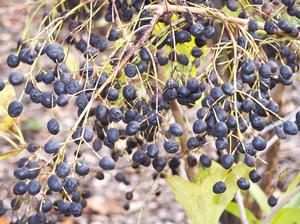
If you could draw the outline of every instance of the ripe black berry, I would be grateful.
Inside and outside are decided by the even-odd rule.
[[[248,99],[244,99],[246,100],[243,100],[242,105],[242,110],[245,112],[249,113],[254,109],[255,105],[252,100]]]
[[[224,182],[220,181],[216,182],[213,186],[213,192],[217,194],[220,194],[225,192],[226,190],[226,184]]]
[[[234,87],[230,82],[226,82],[222,84],[222,89],[223,91],[226,95],[231,96],[234,94]]]
[[[46,198],[44,199],[42,199],[39,203],[40,206],[41,204],[41,209],[43,213],[45,213],[49,212],[52,208],[52,203],[50,199]]]
[[[280,67],[280,74],[283,79],[290,79],[292,77],[293,73],[293,72],[290,66],[289,66],[284,65]]]
[[[147,148],[147,154],[150,158],[154,158],[158,155],[159,151],[159,150],[156,144],[150,144]]]
[[[118,99],[119,95],[119,94],[118,90],[114,88],[110,88],[108,91],[107,99],[110,101],[116,101]]]
[[[210,114],[210,112],[208,108],[207,107],[204,107],[200,108],[197,112],[197,118],[199,119],[203,119],[206,115],[208,117]]]
[[[198,162],[196,157],[193,155],[189,155],[187,158],[187,163],[189,167],[195,167],[196,166]]]
[[[33,64],[37,56],[37,55],[36,51],[29,48],[24,48],[22,49],[21,49],[19,57],[20,57],[20,61],[22,61],[24,63],[31,65]]]
[[[44,151],[47,153],[51,154],[56,153],[58,152],[60,147],[58,143],[55,141],[51,140],[47,142],[44,146]]]
[[[166,152],[171,153],[175,153],[179,150],[179,146],[177,142],[175,140],[171,139],[167,141],[164,143],[164,150],[165,148]]]
[[[99,165],[100,167],[105,170],[113,170],[115,167],[115,161],[109,156],[104,156],[101,160],[100,158]]]
[[[201,119],[200,120],[196,120],[193,125],[193,132],[196,134],[200,134],[206,131],[207,130],[207,126],[206,122]]]
[[[184,54],[179,54],[177,59],[180,64],[184,65],[188,65],[189,61],[188,57]]]
[[[242,177],[243,178],[239,178],[237,181],[237,184],[240,189],[243,190],[248,190],[250,188],[250,184],[248,180],[247,179]]]
[[[94,138],[94,134],[95,136],[93,129],[90,127],[85,127],[83,131],[83,139],[87,142],[91,142]]]
[[[49,132],[49,133],[54,135],[58,134],[60,130],[60,126],[57,120],[53,119],[52,119],[48,121],[47,124],[47,128]]]
[[[41,99],[41,103],[44,107],[49,109],[52,108],[56,106],[56,97],[50,92],[42,92]]]
[[[61,180],[58,176],[54,175],[53,175],[49,177],[47,181],[48,186],[50,190],[55,192],[59,192],[61,191],[63,186]]]
[[[175,136],[181,136],[183,134],[183,130],[180,124],[176,123],[174,123],[170,125],[169,129],[169,133]]]
[[[263,64],[258,68],[259,72],[259,73],[261,77],[266,79],[270,78],[272,72],[271,71],[271,67],[267,64]]]
[[[20,63],[20,59],[17,55],[13,54],[10,54],[7,58],[7,65],[12,68],[16,68],[19,64]]]
[[[108,45],[108,43],[105,37],[100,37],[98,43],[98,48],[100,52],[104,52],[106,49]]]
[[[138,133],[140,129],[140,124],[136,121],[130,121],[126,127],[126,131],[125,129],[127,135],[132,136]]]
[[[65,162],[61,162],[63,163],[58,164],[56,168],[56,173],[58,177],[63,178],[67,177],[70,173],[70,166]]]
[[[24,180],[28,178],[29,176],[29,171],[27,167],[23,167],[15,169],[13,173],[16,178],[20,180]]]
[[[28,193],[31,195],[36,195],[40,192],[41,188],[41,184],[34,180],[31,180],[28,184]]]
[[[236,11],[238,9],[238,5],[237,1],[233,0],[227,0],[226,3],[227,8],[231,11]]]
[[[75,217],[80,217],[82,215],[83,207],[81,204],[82,203],[78,203],[74,202],[70,204],[69,210],[71,214]]]
[[[119,31],[117,29],[113,28],[110,30],[110,32],[108,38],[109,41],[117,41],[115,40],[119,39]]]
[[[165,167],[166,165],[166,161],[164,157],[162,157],[158,156],[154,158],[152,162],[153,167],[157,172],[161,172]]]
[[[196,58],[197,58],[201,57],[203,53],[201,49],[197,47],[193,47],[191,50],[191,55]]]
[[[79,180],[75,178],[69,177],[68,177],[64,179],[63,186],[66,191],[70,194],[74,194],[77,190],[79,185]]]
[[[298,131],[298,127],[296,123],[291,121],[284,121],[283,124],[283,129],[284,133],[288,134],[289,135],[296,135]]]
[[[246,75],[250,75],[253,74],[256,68],[256,67],[254,63],[254,62],[249,59],[246,59],[242,64],[242,70]]]
[[[9,80],[10,84],[14,86],[18,86],[22,84],[23,84],[24,80],[24,75],[19,73],[14,72],[9,75]]]
[[[212,87],[210,94],[213,98],[213,99],[217,100],[223,96],[224,94],[223,90],[221,89],[223,88],[218,87],[214,87],[213,89]]]
[[[42,72],[40,75],[42,81],[46,84],[51,84],[55,79],[55,75],[53,71],[49,71],[49,70],[45,72]]]
[[[58,80],[54,82],[54,92],[58,95],[64,94],[66,93],[65,84],[63,81],[59,80]]]
[[[46,52],[47,56],[55,62],[61,63],[64,59],[65,56],[63,48],[58,44],[56,43],[54,44],[49,44],[46,48]]]
[[[267,33],[268,34],[272,35],[276,33],[278,30],[278,28],[276,24],[270,21],[267,21],[264,26],[264,29]]]
[[[133,198],[133,192],[131,191],[129,192],[128,192],[125,194],[126,200],[132,200]]]
[[[69,97],[65,94],[61,94],[63,95],[59,95],[57,99],[57,105],[61,107],[63,107],[67,105],[69,100]]]
[[[268,198],[268,204],[272,207],[276,206],[277,204],[277,198],[272,195]]]
[[[200,23],[197,23],[193,24],[190,28],[190,32],[194,37],[198,37],[204,32],[204,28],[202,24]]]
[[[248,23],[248,30],[251,32],[256,32],[257,31],[259,27],[257,22],[254,20],[250,20]]]
[[[200,157],[200,162],[204,167],[209,168],[211,166],[212,162],[210,158],[205,154],[202,154]]]
[[[137,95],[136,96],[136,91],[134,87],[135,86],[128,84],[130,85],[127,85],[124,87],[122,92],[124,97],[127,101],[132,101],[136,99]]]
[[[261,177],[256,170],[252,170],[251,172],[250,170],[249,176],[250,180],[254,183],[256,183],[260,181]]]
[[[150,54],[149,53],[147,49],[145,48],[141,48],[139,54],[139,55],[142,60],[147,62],[151,60]]]
[[[221,161],[220,161],[222,166],[224,167],[222,168],[228,169],[232,167],[234,160],[233,156],[230,154],[226,154],[221,157]]]
[[[192,137],[189,138],[186,144],[187,148],[190,150],[192,150],[197,148],[201,145],[202,141],[201,143],[200,138],[192,136]]]
[[[249,116],[250,120],[251,126],[255,129],[259,131],[262,131],[264,129],[265,125],[265,123],[264,118],[256,114],[252,114]]]
[[[76,173],[81,176],[84,176],[88,174],[90,170],[88,164],[84,161],[80,161],[76,163],[75,168]]]
[[[20,181],[16,183],[13,188],[13,193],[16,195],[22,195],[26,193],[28,189],[28,188],[27,184],[22,181]]]
[[[218,122],[214,125],[213,132],[214,130],[214,135],[218,137],[225,137],[227,135],[228,129],[225,123],[221,121],[219,122]]]
[[[265,149],[267,145],[266,141],[262,136],[258,135],[259,136],[254,137],[252,141],[252,145],[257,151],[261,151]]]
[[[103,180],[104,178],[104,173],[102,171],[98,171],[95,176],[98,180]]]
[[[8,107],[8,112],[9,116],[13,117],[17,117],[21,115],[19,114],[21,114],[23,110],[23,106],[21,102],[16,100],[12,102],[11,102]]]
[[[225,137],[220,137],[222,138],[217,138],[215,143],[217,150],[223,150],[227,148],[229,144],[227,138]]]

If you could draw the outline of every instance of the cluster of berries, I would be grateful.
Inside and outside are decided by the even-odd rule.
[[[221,44],[214,41],[221,34],[219,25],[212,18],[186,13],[164,13],[156,24],[152,24],[154,12],[143,10],[143,6],[150,4],[150,1],[124,1],[118,0],[107,3],[104,8],[99,2],[89,4],[93,7],[83,7],[86,3],[75,0],[67,0],[56,7],[58,19],[54,21],[50,12],[46,17],[44,26],[55,26],[57,21],[63,21],[65,27],[50,34],[55,41],[44,40],[33,46],[25,41],[19,43],[16,54],[10,54],[7,59],[8,67],[17,68],[20,63],[36,66],[36,60],[51,60],[53,66],[49,68],[33,68],[30,74],[24,75],[18,72],[12,72],[7,81],[0,80],[0,90],[4,89],[6,84],[21,86],[25,93],[32,102],[50,110],[70,107],[66,110],[73,118],[75,106],[77,119],[68,138],[63,142],[59,141],[62,130],[60,121],[54,117],[47,122],[47,129],[51,137],[42,145],[28,143],[27,150],[30,155],[20,159],[13,173],[17,181],[13,187],[14,197],[11,202],[12,211],[28,206],[22,202],[27,198],[36,198],[39,202],[34,211],[26,220],[30,223],[56,223],[47,219],[47,212],[56,211],[65,216],[79,217],[91,192],[80,189],[80,178],[92,173],[99,180],[104,179],[104,171],[113,172],[117,181],[130,186],[130,181],[122,171],[113,171],[119,169],[118,161],[124,161],[121,157],[130,157],[130,165],[135,169],[152,166],[157,178],[169,172],[176,175],[185,155],[188,167],[202,166],[206,168],[211,167],[213,154],[217,154],[217,160],[224,169],[230,170],[235,162],[235,153],[239,153],[245,164],[252,168],[248,178],[241,177],[237,181],[237,186],[244,191],[250,188],[250,181],[257,183],[262,178],[256,169],[257,153],[267,149],[267,139],[258,133],[279,118],[283,122],[275,127],[275,133],[281,139],[298,133],[300,125],[300,113],[297,113],[295,121],[283,120],[279,115],[279,105],[271,99],[271,90],[278,85],[292,85],[294,73],[298,71],[297,56],[288,46],[280,42],[275,45],[263,42],[266,37],[258,35],[259,23],[250,18],[247,28],[247,37],[241,35],[230,41],[224,34]],[[152,26],[161,26],[165,29],[160,33],[153,32],[146,38],[147,42],[135,52],[120,46],[121,40],[127,40],[126,32],[119,23],[123,24],[136,35],[128,42],[134,47]],[[268,35],[277,35],[278,28],[295,38],[299,36],[299,28],[280,19],[277,24],[268,20],[264,25],[264,29]],[[66,45],[85,59],[73,75],[65,64],[68,56],[65,49]],[[205,60],[203,48],[209,48],[216,53],[211,69],[207,69],[200,75],[191,75],[192,71],[197,70]],[[235,68],[229,59],[229,65],[221,67],[222,62],[218,45],[226,55],[231,55],[235,41],[238,45],[239,61]],[[80,38],[75,33],[87,24],[98,21],[103,16],[108,25],[95,32],[81,32]],[[21,98],[10,103],[8,107],[8,115],[17,119],[26,107]],[[196,117],[192,117],[192,129],[188,129],[188,125],[178,118],[179,107],[189,110],[197,109]],[[85,154],[80,149],[85,146],[89,147],[98,159],[98,167],[84,160]],[[299,10],[295,8],[294,1],[281,1],[287,8],[289,15],[299,17]],[[221,180],[212,185],[212,189],[217,195],[226,191],[226,184]],[[216,152],[200,150],[208,141],[214,141]],[[240,7],[236,0],[228,0],[226,6],[234,12]],[[219,75],[219,69],[232,70],[227,67],[236,69],[232,75]],[[209,7],[204,1],[197,0],[186,2]],[[40,152],[50,159],[46,162],[38,160]],[[0,200],[0,215],[5,214],[6,210]],[[133,192],[126,192],[126,198],[129,202],[133,197]],[[276,203],[276,199],[272,196],[268,201],[273,207]],[[187,51],[179,51],[192,43],[193,47]],[[73,161],[70,153],[76,144]],[[113,52],[109,58],[99,56]],[[258,5],[264,2],[252,0],[253,4]],[[172,22],[172,16],[176,16],[179,22]],[[18,219],[15,223],[24,223],[24,219]],[[132,25],[133,18],[137,19],[138,23]],[[239,17],[247,19],[242,12]],[[261,52],[258,56],[250,52]],[[119,68],[125,59],[124,67]],[[129,210],[129,203],[124,207]]]

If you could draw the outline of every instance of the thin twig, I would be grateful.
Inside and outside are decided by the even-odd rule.
[[[275,122],[270,124],[263,129],[260,133],[262,135],[263,135],[272,130],[278,125],[282,124],[282,120],[279,120]],[[300,107],[298,107],[284,117],[284,118],[282,119],[287,120],[293,119],[298,111],[300,111]]]
[[[240,214],[241,223],[244,224],[248,224],[248,222],[246,214],[244,205],[243,200],[243,198],[239,189],[236,193],[235,198],[236,201],[238,205]]]
[[[295,189],[290,192],[281,200],[280,201],[272,210],[270,214],[263,220],[263,224],[269,224],[273,218],[281,208],[285,206],[294,196],[300,192],[300,185],[295,188]]]

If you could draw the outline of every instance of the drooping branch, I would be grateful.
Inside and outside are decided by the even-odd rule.
[[[159,15],[161,15],[163,11],[164,12],[174,12],[189,13],[196,14],[204,16],[211,16],[222,21],[223,22],[231,23],[233,25],[247,26],[249,21],[249,19],[245,19],[231,16],[229,16],[225,14],[219,10],[211,8],[207,8],[203,7],[201,8],[189,6],[176,5],[172,5],[167,3],[165,4],[157,5],[159,4],[152,5],[148,5],[144,7],[147,11],[148,10],[152,11]],[[264,23],[262,22],[257,21],[259,29],[264,31]],[[283,31],[278,29],[277,34],[282,35],[288,35]],[[299,35],[294,39],[300,40],[300,35]]]
[[[151,34],[154,28],[154,27],[158,21],[159,17],[161,14],[161,12],[157,13],[159,14],[154,15],[151,21],[150,22],[149,26],[142,36],[132,48],[126,56],[121,60],[113,71],[113,76],[118,74],[118,73],[126,64],[129,60],[134,54],[148,39],[148,38]]]

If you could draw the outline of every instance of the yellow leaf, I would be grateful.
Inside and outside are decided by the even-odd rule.
[[[16,97],[14,89],[11,85],[6,85],[6,86],[0,93],[0,131],[3,131],[11,129],[13,125],[13,118],[12,118],[7,114],[7,110],[9,103],[13,101]]]
[[[64,51],[67,52],[66,64],[67,68],[71,71],[72,74],[76,73],[79,69],[79,59],[75,57],[72,53],[68,48],[69,47],[64,47]]]
[[[20,153],[22,150],[17,149],[13,149],[15,150],[12,150],[8,152],[0,154],[0,161],[11,157],[16,155]]]

